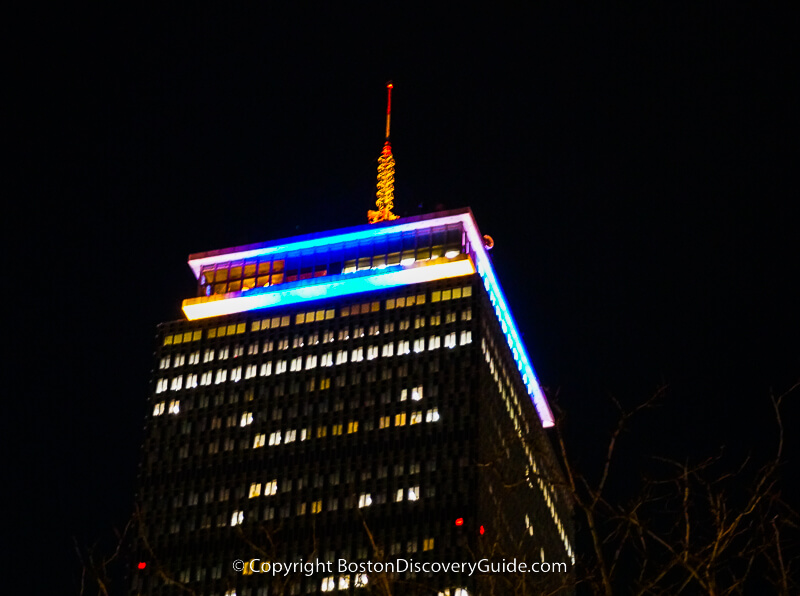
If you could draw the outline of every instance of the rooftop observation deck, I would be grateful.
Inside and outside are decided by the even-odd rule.
[[[501,289],[471,210],[466,208],[388,221],[189,255],[188,262],[198,281],[198,296],[183,301],[183,310],[188,320],[193,320],[289,305],[474,274],[480,275],[515,360],[544,426],[552,426],[553,419]]]

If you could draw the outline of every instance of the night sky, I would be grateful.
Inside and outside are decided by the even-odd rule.
[[[74,593],[79,569],[70,541],[89,544],[124,524],[131,510],[157,322],[180,318],[180,302],[196,290],[186,257],[190,253],[364,223],[373,204],[377,160],[383,141],[386,80],[394,80],[392,142],[397,163],[395,205],[400,216],[469,205],[482,230],[497,242],[491,255],[542,383],[568,415],[573,449],[580,462],[591,465],[611,420],[610,395],[632,405],[668,385],[658,411],[643,417],[628,446],[677,457],[769,452],[775,437],[769,392],[785,390],[800,377],[797,154],[797,16],[765,9],[676,10],[662,5],[607,13],[580,8],[380,12],[330,5],[291,13],[272,7],[235,14],[191,7],[180,13],[170,8],[27,14],[15,21],[11,77],[12,187],[7,215],[7,317],[17,338],[9,375],[20,383],[5,395],[12,429],[6,457],[20,479],[7,487],[21,500],[19,540],[32,562],[48,556],[50,573],[22,576],[48,585],[41,593]],[[797,403],[786,409],[787,433],[797,430]],[[797,471],[798,449],[791,448],[787,470]],[[623,483],[637,481],[637,469],[625,469]]]

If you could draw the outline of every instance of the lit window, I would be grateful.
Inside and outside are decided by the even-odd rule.
[[[198,385],[198,376],[195,372],[195,374],[190,374],[186,376],[186,384],[187,388],[196,388]]]
[[[171,402],[170,400],[168,412],[171,414],[178,414],[180,410],[180,404],[179,400],[172,400]]]
[[[369,580],[367,575],[362,573],[363,574],[357,574],[355,578],[355,588],[362,588],[367,586]]]
[[[444,344],[446,348],[454,348],[456,345],[456,333],[454,332],[453,332],[446,334]]]
[[[300,440],[301,442],[307,440],[309,437],[309,429],[305,428],[307,429],[301,429],[300,432]]]
[[[272,433],[271,432],[269,439],[269,445],[271,446],[280,445],[281,443],[281,431],[276,431]]]
[[[321,512],[322,510],[322,500],[319,500],[312,502],[311,513],[313,514],[317,514]]]
[[[316,435],[317,438],[323,438],[327,436],[327,427],[325,426],[321,426],[317,428]]]
[[[230,525],[235,526],[239,525],[243,523],[244,516],[244,512],[240,510],[241,511],[234,511],[231,517],[231,521]]]
[[[237,382],[241,380],[242,376],[242,367],[240,366],[231,370],[231,381],[233,382]]]
[[[323,334],[323,343],[329,343],[334,341],[334,335],[333,331],[328,330],[330,331],[325,331]]]
[[[347,362],[347,351],[345,350],[338,350],[337,353],[336,360],[336,364],[342,364]]]
[[[222,348],[218,351],[218,359],[221,360],[227,359],[229,356],[229,349],[227,346]]]
[[[159,363],[159,369],[165,369],[169,367],[170,362],[170,358],[171,357],[167,356],[162,358],[161,359]]]
[[[388,343],[383,346],[382,351],[382,356],[385,357],[389,357],[393,356],[394,352],[394,344],[392,343]]]
[[[322,579],[321,588],[321,592],[327,592],[334,591],[335,585],[334,576],[327,576]]]
[[[326,378],[321,380],[320,385],[320,390],[325,390],[329,388],[330,388],[331,382],[330,378]]]
[[[461,320],[464,321],[472,320],[472,312],[471,308],[466,308],[468,309],[463,310],[461,314]]]
[[[428,349],[431,350],[440,348],[441,344],[441,339],[438,335],[436,336],[430,336],[429,340]]]
[[[461,332],[460,341],[460,345],[464,345],[468,344],[472,342],[472,334],[470,330],[465,330]]]
[[[412,425],[417,424],[422,422],[422,411],[412,412],[411,417],[410,424]]]
[[[158,416],[163,414],[165,410],[165,404],[164,402],[160,402],[155,405],[153,413],[153,416]]]
[[[284,350],[288,349],[289,345],[288,338],[283,338],[278,341],[278,344],[277,349],[280,350]]]
[[[263,345],[263,353],[268,353],[273,351],[274,347],[274,342],[272,341],[266,341]]]
[[[343,425],[341,424],[336,424],[332,426],[332,435],[338,436],[343,434]]]
[[[181,376],[174,378],[173,377],[170,388],[172,390],[179,390],[182,388],[183,382],[183,378],[184,377]]]
[[[249,498],[253,498],[257,497],[261,495],[261,484],[259,483],[253,483],[250,485],[249,494]]]
[[[332,366],[333,364],[333,356],[332,352],[328,352],[321,357],[321,366],[326,367]]]
[[[317,356],[315,355],[310,355],[306,357],[305,369],[308,370],[314,368],[316,368],[317,364]]]
[[[423,541],[423,551],[428,551],[433,549],[434,547],[434,538],[425,538]]]
[[[410,342],[407,340],[402,340],[398,342],[398,355],[405,355],[410,353]]]
[[[261,365],[260,374],[260,376],[270,376],[272,373],[272,362],[266,362]]]
[[[363,361],[364,357],[363,352],[363,348],[358,348],[353,350],[352,355],[351,361],[354,362],[358,362]]]
[[[180,355],[176,355],[174,359],[173,367],[176,368],[184,365],[185,361],[185,356],[181,354]]]
[[[257,365],[253,364],[252,365],[248,365],[245,371],[245,379],[249,379],[255,377],[257,373]]]
[[[278,486],[277,480],[273,480],[270,482],[265,483],[264,488],[264,496],[273,496],[277,494]]]
[[[414,340],[414,351],[415,353],[419,353],[425,350],[425,339],[423,338],[419,338]]]
[[[253,421],[253,413],[251,412],[246,412],[242,414],[240,421],[240,427],[244,427],[252,423]]]
[[[421,385],[413,388],[412,387],[411,398],[414,401],[418,401],[422,400],[423,396],[423,388]]]
[[[439,421],[439,417],[438,408],[434,408],[432,409],[427,411],[426,414],[426,422],[434,422]]]
[[[277,362],[276,360],[275,375],[284,373],[287,369],[287,364],[286,360],[278,360]]]
[[[227,370],[223,369],[218,369],[216,373],[215,382],[215,384],[219,384],[225,382],[227,379]]]
[[[285,436],[284,443],[290,443],[295,441],[296,439],[296,430],[288,430]]]
[[[367,350],[367,358],[368,360],[372,360],[378,357],[379,353],[379,351],[378,346],[369,346]]]
[[[364,508],[370,506],[372,503],[371,493],[362,493],[359,497],[359,501],[358,508]]]
[[[296,357],[291,360],[290,365],[290,372],[294,372],[302,370],[302,357]]]
[[[168,387],[168,379],[160,379],[157,381],[156,388],[156,393],[160,393],[166,391]]]
[[[237,345],[234,349],[234,358],[237,358],[243,355],[244,347],[239,345]]]
[[[390,426],[390,416],[384,416],[379,419],[379,428],[384,429],[382,428],[386,428]]]
[[[419,498],[419,488],[417,485],[416,487],[412,487],[408,489],[407,495],[407,499],[410,501],[417,501]]]
[[[265,443],[266,438],[266,434],[256,434],[254,440],[253,448],[256,448],[263,447]]]
[[[456,313],[454,312],[450,312],[446,313],[446,318],[445,323],[452,323],[456,321]]]
[[[406,422],[406,413],[395,414],[395,426],[405,426]]]
[[[211,384],[212,382],[212,371],[207,371],[202,374],[200,384],[206,386]]]
[[[399,502],[403,501],[404,497],[404,489],[401,488],[396,491],[395,498],[395,502]]]
[[[348,423],[348,434],[351,434],[357,432],[358,428],[358,421],[352,421]]]

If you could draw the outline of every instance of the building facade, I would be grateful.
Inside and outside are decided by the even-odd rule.
[[[517,573],[510,563],[574,563],[571,508],[545,428],[554,423],[470,210],[462,209],[194,255],[188,261],[198,280],[198,295],[183,302],[184,319],[158,326],[153,378],[137,492],[139,531],[131,573],[130,594],[204,594],[224,596],[265,596],[269,594],[368,593],[465,595],[535,593],[536,587],[560,585],[567,573]],[[485,573],[489,561],[505,568]],[[483,568],[468,567],[486,558]]]

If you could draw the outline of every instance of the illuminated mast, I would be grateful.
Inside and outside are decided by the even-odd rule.
[[[368,210],[368,220],[370,224],[399,218],[392,212],[393,204],[395,162],[391,151],[390,138],[391,96],[393,85],[391,81],[387,85],[388,94],[386,124],[386,140],[378,161],[378,172],[376,210]]]

